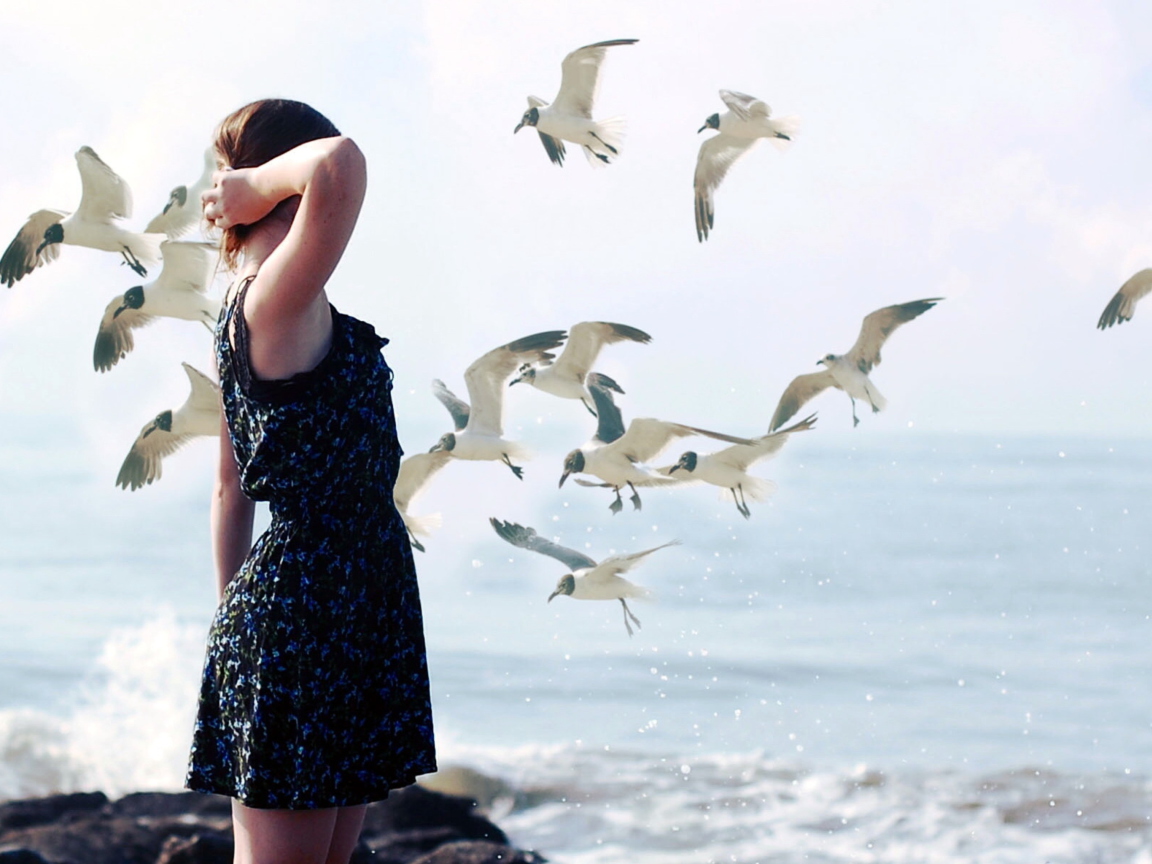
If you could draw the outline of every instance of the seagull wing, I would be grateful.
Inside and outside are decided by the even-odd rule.
[[[610,391],[597,383],[590,383],[589,388],[596,410],[598,426],[594,440],[604,445],[619,440],[625,433],[621,410],[615,405],[614,399]]]
[[[451,452],[444,450],[434,452],[414,454],[403,459],[400,464],[393,492],[394,505],[404,515],[412,503],[422,492],[433,476],[452,460]]]
[[[719,94],[721,99],[735,116],[744,121],[748,121],[756,117],[767,118],[770,114],[770,108],[766,103],[752,96],[735,91],[720,90]]]
[[[76,158],[82,181],[82,197],[76,214],[85,221],[107,223],[116,218],[129,218],[132,214],[133,205],[131,192],[126,182],[115,173],[90,147],[84,146],[77,151]]]
[[[745,139],[725,134],[719,134],[703,142],[700,148],[693,182],[696,226],[698,238],[701,242],[707,238],[714,221],[714,209],[713,192],[721,183],[732,165],[755,145],[757,138]]]
[[[565,331],[547,331],[521,338],[488,352],[469,366],[464,375],[472,408],[468,424],[473,431],[500,437],[503,433],[503,399],[507,379],[524,363],[542,363],[552,360],[554,356],[548,351],[561,345],[566,336]]]
[[[143,233],[165,233],[170,239],[184,235],[200,224],[202,213],[200,193],[211,187],[212,176],[217,167],[214,147],[205,151],[203,171],[200,177],[192,187],[181,185],[174,188],[161,212],[151,219]]]
[[[800,375],[793,379],[781,397],[769,427],[770,431],[775,431],[799,411],[802,406],[829,386],[837,386],[830,370]]]
[[[160,244],[163,267],[153,286],[167,290],[184,290],[205,294],[213,278],[217,264],[217,245],[212,243],[166,240]]]
[[[0,257],[0,282],[10,287],[38,266],[55,260],[59,254],[59,244],[53,243],[37,251],[43,241],[45,233],[51,225],[58,223],[69,214],[63,212],[44,208],[32,214]]]
[[[612,577],[631,570],[645,558],[654,552],[670,546],[680,545],[678,540],[674,540],[656,547],[635,553],[611,556],[603,561],[593,572],[586,574],[586,578],[591,582],[606,582]]]
[[[561,139],[549,135],[536,129],[543,145],[551,161],[555,164],[562,166],[566,153],[565,145]]]
[[[629,325],[607,322],[581,322],[570,328],[568,340],[562,352],[554,365],[555,374],[582,381],[586,378],[604,345],[628,340],[646,344],[651,341],[651,336],[643,331]]]
[[[434,379],[432,383],[433,393],[449,412],[453,420],[455,431],[461,431],[468,425],[470,414],[470,407],[467,403],[460,399],[439,379]]]
[[[588,119],[592,118],[592,107],[598,91],[600,69],[608,47],[635,44],[637,39],[619,39],[600,42],[581,47],[568,54],[562,64],[562,78],[560,90],[552,104],[553,109],[560,113],[580,116]]]
[[[874,311],[865,317],[857,341],[845,356],[865,374],[881,362],[880,350],[893,331],[903,324],[914,319],[936,305],[942,298],[929,298],[890,306]]]
[[[646,463],[657,457],[675,439],[699,435],[725,441],[747,445],[752,442],[748,439],[740,438],[685,425],[648,418],[635,418],[629,425],[625,435],[606,446],[614,448],[632,462]]]
[[[183,366],[191,384],[191,393],[182,407],[175,412],[163,411],[142,428],[124,461],[117,476],[116,485],[122,488],[135,490],[162,477],[162,460],[175,452],[193,438],[218,433],[220,404],[218,387],[211,379],[185,362]],[[175,420],[176,415],[200,417],[201,421],[179,428]]]
[[[124,301],[124,295],[118,295],[107,306],[101,320],[93,349],[93,359],[94,367],[97,371],[106,372],[133,350],[134,346],[133,330],[146,326],[154,321],[155,317],[127,306]]]
[[[752,441],[752,445],[734,445],[711,454],[709,458],[742,471],[747,471],[753,464],[775,455],[784,445],[792,433],[809,430],[814,427],[817,415],[813,414],[785,429],[769,433]]]
[[[1133,317],[1136,303],[1152,291],[1152,269],[1145,269],[1136,273],[1125,282],[1107,305],[1098,322],[1098,329],[1104,329],[1129,320]]]
[[[580,552],[565,547],[539,536],[534,529],[510,522],[490,518],[490,523],[498,535],[512,545],[540,553],[556,559],[572,570],[576,570],[597,567],[596,561]]]

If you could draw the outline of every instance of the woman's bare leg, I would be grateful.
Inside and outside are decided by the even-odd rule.
[[[235,849],[234,864],[325,864],[330,860],[329,855],[339,814],[338,807],[312,810],[254,809],[233,800],[232,809]]]
[[[325,864],[348,864],[351,857],[358,843],[366,811],[366,805],[338,807],[338,814],[329,848],[328,857]]]

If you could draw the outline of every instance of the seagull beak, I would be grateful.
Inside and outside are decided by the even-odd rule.
[[[514,385],[523,381],[523,375],[510,381],[508,386],[511,387]]]
[[[707,123],[699,129],[698,130],[698,134],[702,132],[706,129],[709,128]]]
[[[514,129],[514,133],[512,134],[516,134],[524,125],[524,122],[523,119]]]
[[[430,453],[438,452],[443,449],[439,441],[427,452]]]
[[[151,433],[157,429],[157,425],[153,424],[146,430],[142,433],[141,438],[147,438]]]
[[[565,481],[571,472],[566,470],[562,475],[559,481],[558,488],[560,488],[564,485]]]
[[[552,593],[548,598],[547,602],[549,602],[561,593],[558,589]]]
[[[669,476],[682,467],[683,467],[679,462],[669,468]]]
[[[119,317],[117,316],[129,308],[127,304],[123,304],[115,310],[113,314],[113,318]]]

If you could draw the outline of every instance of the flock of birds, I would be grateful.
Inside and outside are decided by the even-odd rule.
[[[522,383],[558,398],[579,401],[597,422],[593,439],[565,456],[558,485],[575,475],[575,484],[612,490],[611,513],[621,512],[625,488],[635,511],[643,506],[638,488],[715,485],[745,519],[752,516],[748,501],[763,501],[776,487],[748,470],[778,453],[793,434],[813,429],[816,414],[785,426],[811,400],[831,386],[850,398],[855,426],[857,400],[880,412],[887,402],[869,377],[893,331],[935,306],[943,298],[927,298],[883,307],[865,316],[855,344],[843,354],[828,353],[817,362],[824,369],[795,377],[781,396],[765,434],[751,439],[653,418],[634,418],[626,425],[615,398],[625,391],[613,378],[593,368],[605,346],[626,342],[649,344],[650,334],[626,324],[591,320],[517,339],[484,353],[463,373],[469,401],[459,398],[438,378],[431,387],[454,424],[430,449],[402,460],[393,495],[415,549],[440,523],[439,514],[414,515],[409,508],[437,474],[456,459],[501,462],[522,480],[527,448],[504,434],[504,399],[509,387]],[[202,227],[200,193],[211,187],[217,166],[214,150],[207,150],[199,179],[173,189],[162,209],[137,233],[119,224],[133,215],[130,187],[87,145],[76,153],[83,193],[74,213],[45,208],[32,214],[0,257],[0,281],[9,287],[56,258],[65,244],[113,252],[141,278],[162,261],[157,278],[124,291],[109,302],[99,324],[93,351],[93,368],[106,373],[134,349],[134,331],[163,317],[199,322],[211,333],[222,304],[208,293],[219,265],[217,243],[179,239]],[[535,128],[552,163],[563,165],[566,141],[582,147],[591,165],[610,164],[619,153],[624,129],[623,119],[594,120],[592,114],[602,63],[609,47],[636,44],[636,39],[616,39],[581,47],[564,57],[560,91],[551,103],[533,96],[514,133],[526,126]],[[719,131],[700,146],[694,178],[694,208],[698,240],[706,240],[714,222],[713,194],[733,164],[763,138],[783,148],[799,128],[795,117],[773,118],[766,103],[740,92],[721,90],[720,97],[729,110],[709,116],[700,130]],[[136,490],[161,478],[163,460],[194,438],[220,434],[220,391],[210,377],[184,362],[191,393],[180,407],[160,412],[140,430],[115,479],[120,488]],[[600,561],[541,537],[533,528],[492,518],[495,532],[509,544],[554,558],[568,568],[549,597],[620,601],[628,635],[639,622],[625,601],[649,592],[621,576],[653,553],[678,541]],[[1111,299],[1097,323],[1101,329],[1132,319],[1137,302],[1152,290],[1152,268],[1134,274]],[[727,444],[708,453],[685,449],[675,461],[659,464],[661,455],[676,441],[696,437]]]

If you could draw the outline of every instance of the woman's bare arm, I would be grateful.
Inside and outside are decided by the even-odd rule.
[[[245,495],[240,486],[239,473],[226,421],[222,416],[220,454],[215,487],[211,508],[211,529],[219,595],[222,596],[227,585],[236,574],[251,548],[255,503]]]

